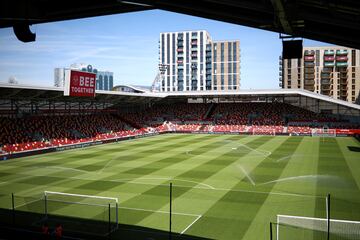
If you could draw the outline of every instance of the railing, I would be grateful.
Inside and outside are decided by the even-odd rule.
[[[347,55],[348,53],[348,51],[346,50],[337,50],[336,53],[336,55]]]
[[[348,57],[346,56],[337,56],[336,59],[336,61],[347,61],[348,59]]]
[[[334,55],[334,50],[325,50],[324,53],[324,55]]]
[[[313,50],[305,50],[304,55],[314,55],[315,53],[315,51]]]
[[[336,65],[337,67],[341,67],[348,66],[348,63],[346,62],[337,62]]]
[[[315,60],[314,56],[305,56],[304,59],[306,61],[314,61]]]
[[[335,59],[335,57],[333,56],[324,56],[324,60],[327,61],[334,61]]]
[[[335,66],[334,62],[324,62],[324,66],[327,67],[334,67]]]

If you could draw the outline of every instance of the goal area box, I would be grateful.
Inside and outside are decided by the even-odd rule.
[[[53,227],[59,223],[63,225],[67,232],[82,233],[93,235],[106,236],[118,228],[118,199],[109,197],[87,195],[58,192],[46,191],[41,196],[33,197],[27,197],[13,196],[13,209],[17,214],[21,214],[17,217],[17,223],[28,224],[35,226],[40,226],[45,222],[51,227]],[[27,222],[21,219],[25,214],[28,217]]]

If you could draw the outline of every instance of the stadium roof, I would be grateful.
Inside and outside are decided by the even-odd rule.
[[[207,98],[234,98],[265,97],[286,97],[290,96],[297,97],[306,97],[355,110],[359,110],[360,115],[360,105],[355,104],[311,92],[306,90],[294,89],[253,90],[227,91],[210,91],[188,92],[154,92],[134,93],[111,91],[104,91],[96,90],[96,98],[73,97],[63,96],[63,88],[53,87],[30,86],[26,85],[2,84],[0,82],[0,99],[11,100],[21,100],[42,101],[46,100],[57,101],[84,102],[88,101],[105,102],[116,104],[145,103],[169,99]]]
[[[69,2],[56,2],[48,0],[29,1],[25,0],[14,1],[10,0],[1,0],[0,5],[0,28],[9,27],[21,24],[25,25],[89,17],[128,12],[159,9],[224,21],[251,27],[307,38],[349,47],[360,48],[360,39],[357,35],[360,29],[360,1],[356,0],[330,1],[304,0],[243,0],[239,1],[233,0],[198,0],[194,1],[186,0],[107,0],[97,1],[81,0]]]

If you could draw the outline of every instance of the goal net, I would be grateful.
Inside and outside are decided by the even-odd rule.
[[[67,230],[71,225],[72,231],[87,232],[91,231],[95,234],[106,235],[110,233],[118,228],[118,198],[77,194],[59,192],[45,191],[44,194],[44,208],[46,219],[46,221],[56,221],[65,224],[67,223]]]
[[[336,137],[336,129],[330,129],[325,127],[323,128],[315,128],[311,130],[312,137]]]
[[[296,216],[282,215],[277,215],[276,234],[276,240],[301,240],[310,239],[325,240],[327,239],[328,225],[328,220],[325,218],[317,218]],[[334,219],[330,219],[330,223],[329,230],[331,240],[360,240],[360,222],[356,221],[340,220]]]

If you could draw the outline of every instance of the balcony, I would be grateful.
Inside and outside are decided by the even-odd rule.
[[[341,91],[340,94],[341,97],[347,97],[347,91]]]
[[[347,73],[340,73],[340,78],[343,79],[347,79],[348,77]]]
[[[321,90],[324,91],[330,91],[331,90],[331,86],[329,85],[321,85]]]
[[[314,91],[315,89],[314,85],[305,85],[304,89],[310,91]]]
[[[315,83],[315,81],[313,80],[305,80],[304,83],[304,85],[308,86],[309,85],[314,85]]]
[[[197,40],[197,35],[192,35],[191,38],[193,40]]]
[[[340,90],[343,91],[347,91],[347,85],[341,85]]]
[[[330,96],[331,95],[331,91],[329,90],[323,90],[322,88],[321,93],[321,94]]]
[[[192,40],[191,43],[191,45],[197,45],[197,40]]]
[[[322,85],[330,85],[331,83],[331,81],[330,80],[322,79],[321,82]]]
[[[177,68],[180,69],[184,69],[184,66],[181,64],[180,66],[179,64]]]
[[[193,53],[192,52],[191,57],[197,58],[197,53]]]
[[[324,55],[334,55],[334,50],[325,50],[324,53]]]
[[[314,56],[305,56],[304,59],[304,61],[314,61],[315,60]]]
[[[189,49],[192,49],[190,50],[196,52],[198,49],[196,46],[193,46]]]
[[[347,67],[348,65],[348,63],[346,62],[337,62],[336,65],[338,67]]]
[[[345,67],[341,68],[338,69],[340,73],[347,73],[348,71],[349,70]]]
[[[347,85],[348,82],[347,79],[340,79],[340,84],[343,85]]]
[[[180,53],[178,52],[183,52],[184,51],[183,48],[177,48],[177,52]]]
[[[307,73],[311,73],[312,75],[315,71],[314,68],[305,68],[304,72]]]
[[[331,78],[331,74],[329,73],[321,73],[321,78],[324,79],[330,79]]]
[[[178,65],[179,64],[183,64],[183,60],[177,60]]]
[[[324,66],[327,67],[334,67],[335,65],[335,63],[333,62],[324,62]]]
[[[336,61],[347,61],[348,59],[348,57],[346,56],[337,56],[336,59]]]
[[[336,55],[347,55],[348,54],[348,50],[337,50],[336,53]]]
[[[315,75],[313,74],[305,74],[304,77],[306,79],[314,79],[315,77]]]
[[[304,55],[308,56],[315,55],[315,51],[313,50],[305,50]]]
[[[316,65],[312,62],[305,62],[304,64],[305,68],[312,68]]]
[[[324,61],[334,61],[335,59],[335,57],[333,56],[324,56]]]
[[[324,68],[323,68],[322,72],[325,73],[331,73],[333,69],[331,68],[326,67]]]

